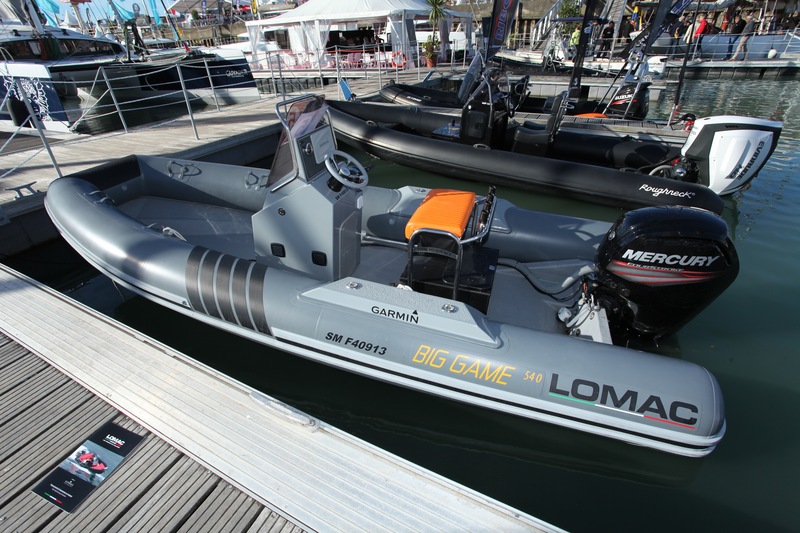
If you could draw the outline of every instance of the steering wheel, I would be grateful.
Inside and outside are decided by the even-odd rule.
[[[507,97],[508,100],[509,116],[513,117],[515,113],[527,96],[528,94],[528,88],[529,76],[526,75],[512,87],[511,91]]]
[[[362,189],[368,185],[368,177],[367,172],[363,165],[352,156],[344,152],[337,150],[333,150],[325,158],[325,165],[330,174],[338,181],[345,186],[352,189]]]

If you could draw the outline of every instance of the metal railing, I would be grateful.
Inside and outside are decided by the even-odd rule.
[[[206,56],[161,65],[158,61],[97,67],[93,80],[78,83],[74,80],[52,79],[33,80],[39,87],[25,89],[18,85],[16,90],[6,91],[2,106],[10,99],[26,95],[26,102],[36,110],[34,114],[48,126],[77,133],[97,133],[122,129],[127,132],[131,122],[145,123],[153,121],[148,117],[170,118],[188,114],[193,121],[193,110],[200,106],[213,105],[219,112],[225,103],[238,103],[239,99],[252,90],[251,99],[258,96],[255,83],[243,72],[240,81],[231,72],[236,66],[212,68]],[[57,103],[52,99],[52,92],[59,96]],[[4,75],[6,82],[16,78]]]
[[[45,150],[59,178],[62,173],[48,141],[49,131],[98,133],[122,129],[128,134],[132,117],[140,117],[137,121],[143,124],[155,121],[148,118],[157,116],[156,120],[188,115],[196,140],[200,140],[193,111],[200,106],[214,106],[219,113],[225,104],[256,100],[262,98],[252,79],[243,74],[241,82],[233,81],[228,70],[214,71],[206,57],[162,65],[155,63],[142,63],[146,68],[144,72],[135,72],[124,65],[98,67],[94,79],[81,83],[56,79],[44,80],[13,76],[3,72],[5,93],[0,101],[0,112],[4,112],[7,124],[13,122],[16,127],[0,148],[0,154],[7,153],[24,130],[37,132],[42,148],[30,150],[30,155],[2,173],[0,180],[16,172]],[[5,187],[20,196],[35,193],[29,183],[16,187]]]
[[[325,78],[335,76],[337,82],[344,78],[360,77],[367,78],[377,77],[379,85],[383,85],[383,78],[399,81],[399,73],[416,68],[418,81],[423,78],[422,70],[428,68],[425,55],[420,44],[409,57],[402,53],[379,49],[373,45],[361,45],[359,46],[337,46],[321,52],[294,53],[289,50],[279,50],[258,54],[257,59],[250,63],[251,69],[256,76],[268,73],[269,91],[275,94],[303,91],[306,87],[302,86],[312,73],[323,83]],[[468,65],[471,58],[476,52],[476,44],[470,51],[460,50],[456,54],[458,59],[447,62],[450,70]]]

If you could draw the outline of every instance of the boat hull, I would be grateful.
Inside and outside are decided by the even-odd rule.
[[[330,281],[321,281],[306,274],[265,265],[244,252],[263,199],[267,190],[252,187],[251,169],[149,157],[133,157],[52,182],[46,200],[46,210],[63,236],[86,260],[115,281],[164,306],[208,324],[274,348],[361,375],[466,403],[685,456],[702,456],[710,452],[725,433],[724,408],[718,383],[707,370],[688,362],[563,335],[555,323],[540,330],[496,321],[469,306],[449,299],[405,290],[361,275],[361,271]],[[514,208],[503,205],[500,216],[503,226],[526,223],[493,242],[497,247],[530,245],[519,234],[542,244],[537,252],[548,256],[548,242],[570,230],[580,235],[565,256],[592,256],[596,244],[610,225],[557,216],[537,229],[538,219],[524,220]],[[425,189],[366,189],[363,204],[377,206],[364,212],[362,231],[378,238],[394,237],[380,228],[400,226],[424,197]],[[374,263],[405,257],[406,251],[369,245],[362,248],[361,267],[368,267],[374,254],[382,254]],[[191,176],[169,170],[177,168],[198,169]],[[177,211],[198,213],[194,219],[173,215]],[[501,268],[498,276],[511,275]]]
[[[332,102],[331,117],[333,126],[340,141],[385,160],[455,178],[514,187],[624,208],[633,208],[658,205],[684,205],[704,208],[715,213],[722,213],[723,200],[715,193],[702,185],[634,172],[501,150],[492,150],[484,145],[475,146],[427,137],[382,126],[379,122],[365,119],[337,110],[337,103]],[[596,148],[594,144],[586,148],[592,151]]]

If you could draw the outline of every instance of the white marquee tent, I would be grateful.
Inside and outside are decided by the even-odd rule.
[[[343,31],[376,24],[384,24],[392,36],[392,52],[401,52],[410,58],[416,47],[416,38],[413,30],[415,21],[428,20],[430,9],[424,0],[310,0],[304,4],[279,16],[267,19],[246,22],[254,55],[253,60],[257,62],[258,43],[263,42],[263,30],[282,26],[288,30],[291,49],[293,53],[313,52],[320,53],[325,49],[329,34],[333,30]],[[471,14],[446,11],[446,19],[442,22],[443,34],[442,42],[448,42],[447,33],[452,24],[453,18],[460,17],[466,33],[468,46],[471,46],[472,20]]]

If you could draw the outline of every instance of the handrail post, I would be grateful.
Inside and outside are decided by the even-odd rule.
[[[367,68],[367,65],[365,60],[366,50],[366,46],[362,41],[362,67],[364,71],[364,77],[365,79],[369,79]]]
[[[34,125],[47,152],[50,158],[58,177],[62,177],[61,172],[45,134],[44,133],[42,125],[29,100],[28,96],[24,91],[20,80],[15,78],[15,83],[19,94],[24,103],[29,114],[29,117]]]
[[[208,64],[207,58],[203,57],[204,66],[209,80],[210,86],[212,93],[212,97],[215,103],[216,108],[219,113],[221,111],[218,99],[216,92],[215,85]]]
[[[192,111],[187,89],[186,88],[180,64],[178,63],[176,66],[182,89],[188,112],[196,140],[200,140],[198,134]]]
[[[341,70],[340,68],[340,64],[339,45],[335,45],[334,50],[336,70],[336,74],[337,84],[342,78]]]
[[[319,76],[320,82],[320,87],[324,87],[324,77],[322,71],[321,63],[323,58],[325,54],[325,49],[320,49],[318,46],[317,51],[317,68]]]
[[[376,43],[376,64],[378,72],[378,77],[379,87],[383,87],[382,78],[382,63],[385,52],[381,48],[380,43]]]
[[[285,81],[283,77],[282,68],[283,59],[282,58],[280,52],[278,52],[276,57],[278,58],[277,64],[278,68],[278,77],[280,81],[280,91],[282,96],[285,101],[286,98],[286,90]],[[276,92],[276,98],[277,96],[277,90]]]
[[[119,116],[124,129],[127,134],[128,132],[128,128],[121,109],[117,100],[116,96],[113,91],[111,84],[104,67],[100,66],[99,69],[101,72],[108,88],[113,102]]]
[[[277,84],[273,67],[272,62],[272,58],[273,54],[269,51],[266,52],[267,63],[270,73],[270,78],[272,82],[273,94],[277,99],[278,91]]]

